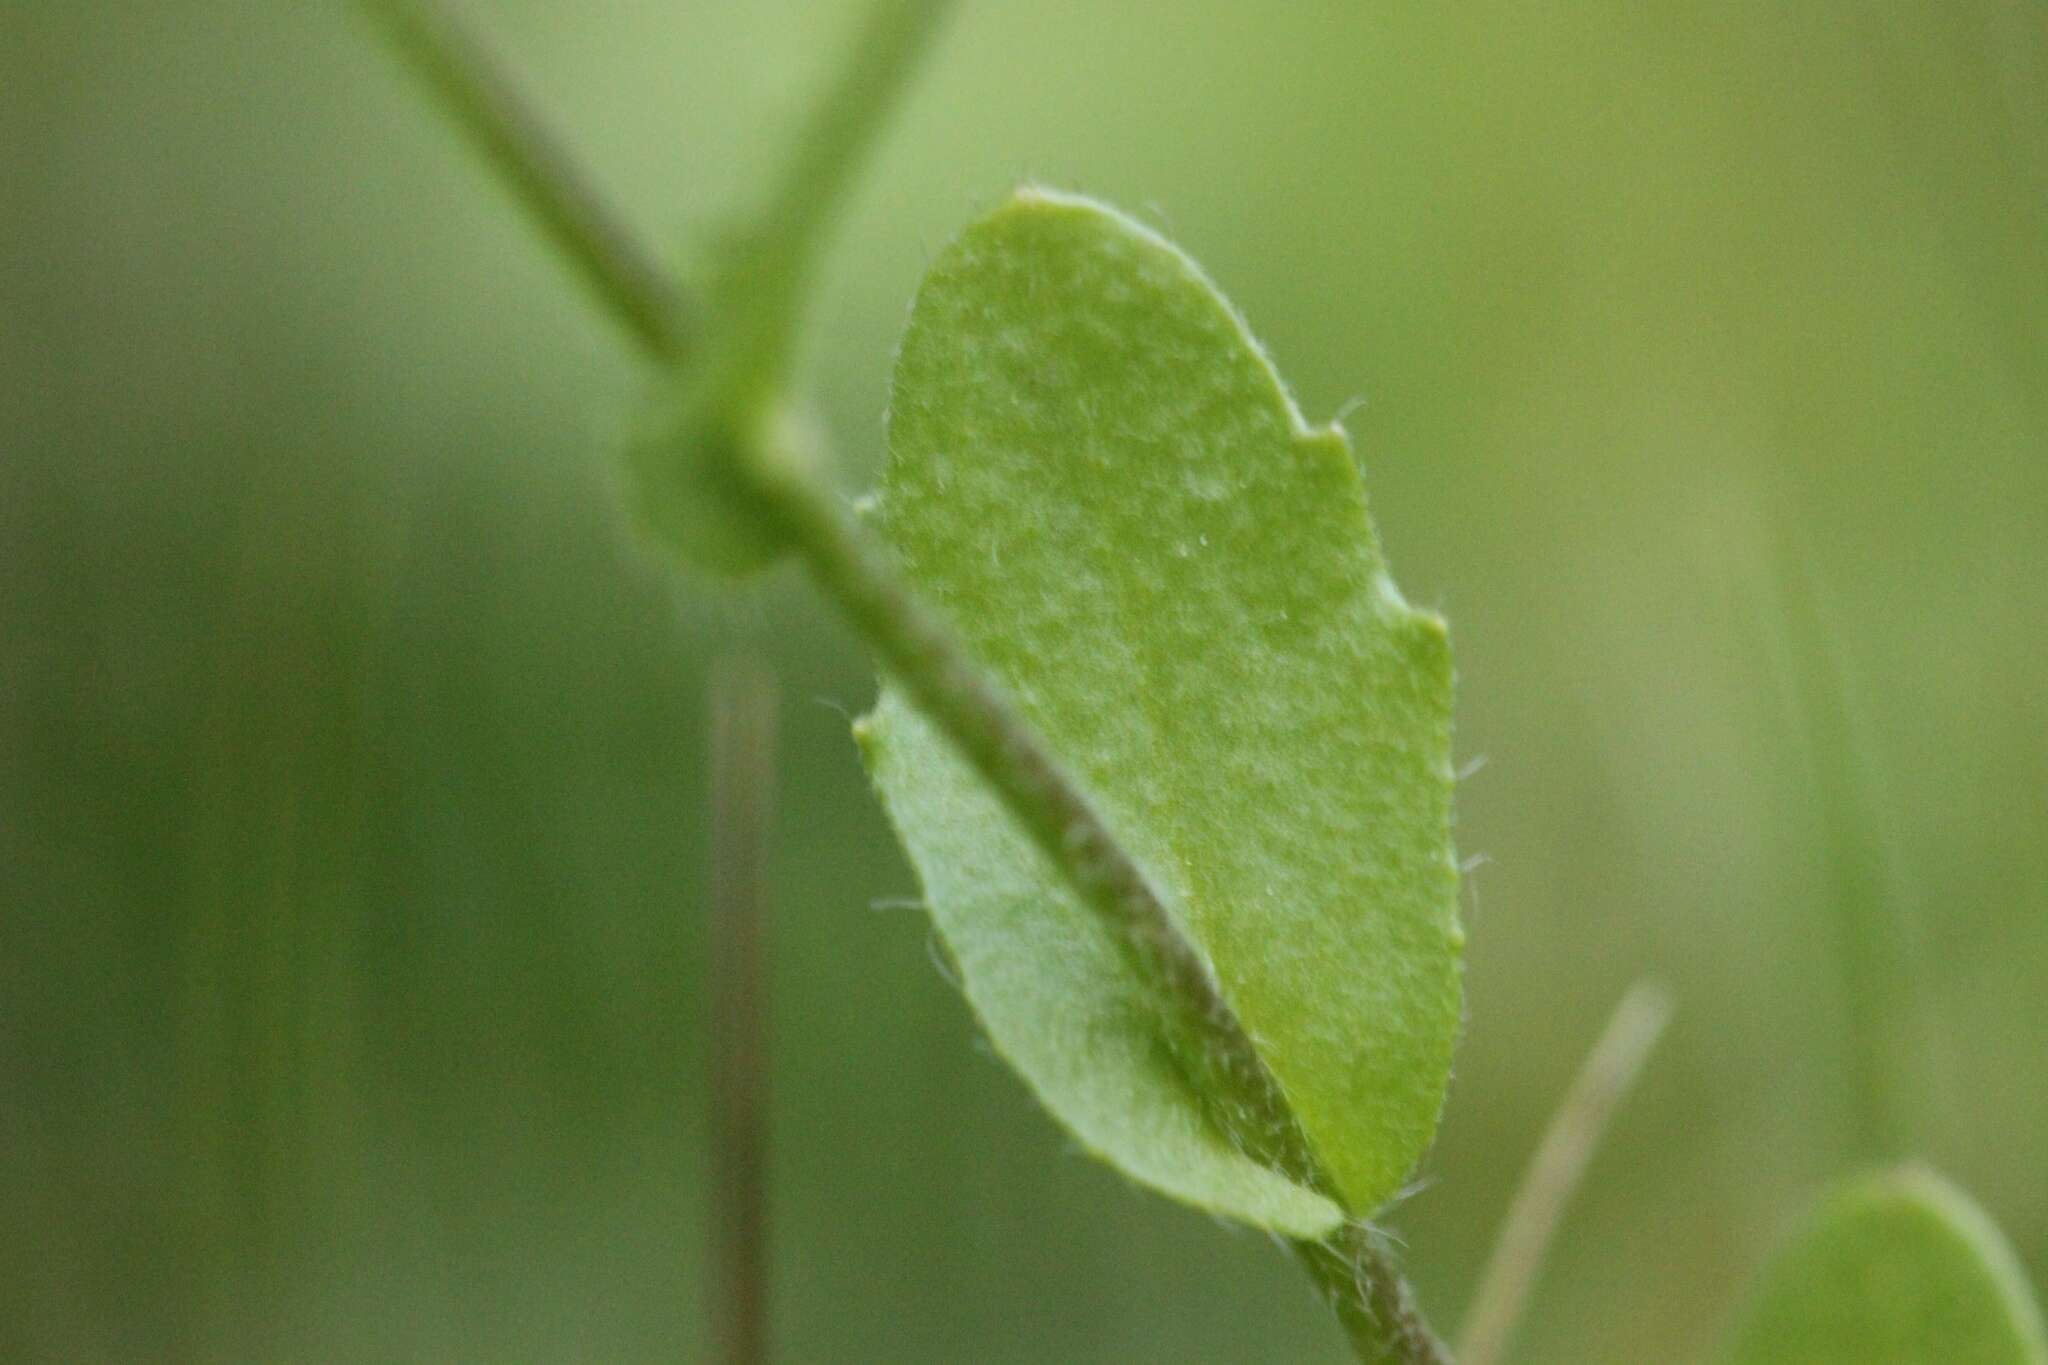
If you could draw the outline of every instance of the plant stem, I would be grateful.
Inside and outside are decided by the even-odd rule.
[[[711,820],[709,962],[714,1257],[712,1319],[719,1324],[724,1365],[764,1365],[767,1353],[766,1183],[769,991],[765,955],[769,916],[767,873],[775,741],[776,681],[763,662],[734,654],[715,663],[710,688],[711,714],[710,773]]]
[[[801,473],[801,461],[759,451],[743,469],[757,506],[804,562],[816,587],[837,606],[923,713],[944,731],[1078,892],[1117,931],[1144,979],[1155,984],[1163,1037],[1185,1040],[1174,1052],[1221,1127],[1256,1156],[1342,1203],[1309,1145],[1289,1104],[1223,995],[1205,959],[1178,928],[1164,902],[1079,788],[839,503],[837,497]],[[1369,1228],[1354,1224],[1324,1243],[1291,1244],[1335,1310],[1360,1360],[1370,1365],[1449,1365],[1451,1357],[1423,1319],[1410,1288]]]
[[[835,496],[806,479],[782,475],[791,462],[763,460],[752,486],[778,530],[805,563],[817,588],[839,608],[922,712],[943,730],[1074,888],[1117,932],[1144,980],[1154,983],[1166,1038],[1187,1040],[1177,1051],[1201,1094],[1230,1098],[1224,1125],[1240,1140],[1293,1177],[1327,1187],[1288,1104],[1221,991],[1209,964],[1179,928],[1160,896],[1088,799],[947,630],[928,612],[881,551],[844,511]]]
[[[364,7],[553,242],[574,265],[594,296],[645,350],[666,361],[679,361],[686,349],[689,331],[683,296],[585,178],[496,59],[441,0],[361,0]]]
[[[734,446],[730,484],[747,512],[766,519],[924,713],[940,726],[1079,893],[1117,932],[1155,992],[1164,1034],[1223,1129],[1255,1156],[1335,1198],[1334,1184],[1314,1156],[1284,1095],[1228,1004],[1206,960],[1175,923],[1163,899],[1050,752],[899,575],[886,553],[852,521],[835,492],[765,432],[755,443]],[[795,310],[794,281],[807,281],[812,251],[858,160],[944,9],[944,0],[879,0],[863,29],[855,58],[825,100],[737,270],[728,304],[762,311],[757,318],[713,318],[751,334],[724,342],[756,372],[777,373]],[[496,72],[417,0],[365,0],[396,20],[403,46],[426,68],[440,94],[654,358],[678,362],[678,293],[662,276],[619,265],[645,261],[620,236]],[[1449,1356],[1416,1312],[1409,1289],[1368,1229],[1356,1226],[1325,1242],[1295,1246],[1337,1311],[1361,1360],[1373,1365],[1448,1365]],[[761,402],[759,386],[736,385],[745,402]]]
[[[1295,1242],[1291,1247],[1329,1303],[1362,1365],[1451,1365],[1451,1355],[1424,1318],[1405,1279],[1373,1230],[1364,1224],[1349,1224],[1334,1237],[1323,1243]]]
[[[836,81],[816,100],[779,176],[754,219],[746,240],[751,252],[744,266],[753,295],[745,301],[770,327],[792,331],[828,226],[945,15],[952,0],[873,0],[853,38],[851,54],[839,67]]]
[[[1667,992],[1654,982],[1642,981],[1629,989],[1573,1082],[1527,1168],[1480,1281],[1460,1337],[1462,1365],[1497,1365],[1512,1335],[1568,1202],[1620,1100],[1628,1091],[1669,1020],[1672,1007]]]

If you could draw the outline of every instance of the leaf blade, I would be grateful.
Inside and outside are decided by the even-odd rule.
[[[1110,209],[1067,196],[1027,190],[967,231],[926,276],[899,356],[891,405],[890,460],[876,521],[905,566],[1103,810],[1113,829],[1161,888],[1281,1085],[1344,1206],[1367,1214],[1399,1190],[1435,1130],[1459,1019],[1462,945],[1449,826],[1449,656],[1441,621],[1407,606],[1387,576],[1367,514],[1361,475],[1340,430],[1310,430],[1238,315],[1183,253]],[[1001,811],[982,812],[983,850],[939,828],[961,807],[922,799],[920,785],[947,784],[948,749],[887,697],[876,718],[870,762],[986,1028],[1056,1114],[1117,1165],[1155,1187],[1171,1165],[1141,1132],[1102,1142],[1114,1125],[1074,1084],[1024,1060],[1054,1011],[977,985],[983,935],[1033,962],[1071,996],[1093,997],[1134,983],[1062,971],[1044,936],[979,907],[947,860],[975,861],[1071,935],[1058,880],[1020,855],[996,859]],[[1191,1178],[1179,1195],[1257,1223],[1270,1219],[1215,1199],[1211,1181]],[[1125,1084],[1137,1086],[1132,1046],[1115,1051]]]
[[[1728,1365],[2048,1365],[2041,1318],[2010,1248],[1989,1218],[1951,1183],[1923,1168],[1907,1168],[1857,1180],[1832,1194],[1770,1262],[1733,1337]]]
[[[1335,1231],[1343,1216],[1334,1203],[1242,1154],[1213,1124],[1153,1026],[1147,988],[1133,977],[1114,933],[1064,882],[1051,862],[1009,820],[996,797],[895,689],[886,689],[874,713],[857,727],[864,756],[925,888],[927,904],[974,1010],[999,1053],[1087,1152],[1155,1191],[1290,1237],[1319,1239]]]

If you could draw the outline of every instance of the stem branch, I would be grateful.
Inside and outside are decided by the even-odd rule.
[[[765,282],[792,295],[808,285],[814,256],[830,222],[951,5],[952,0],[876,0],[866,12],[835,82],[817,100],[754,224],[762,259],[758,266]]]
[[[1633,1083],[1667,1023],[1672,1009],[1668,993],[1655,982],[1640,981],[1629,989],[1574,1080],[1528,1166],[1482,1276],[1462,1332],[1459,1353],[1465,1365],[1497,1365],[1516,1326],[1566,1206],[1618,1104]]]
[[[686,313],[681,292],[587,180],[492,53],[459,22],[443,0],[362,0],[364,7],[551,240],[574,265],[595,297],[643,347],[659,359],[679,361],[687,345]]]

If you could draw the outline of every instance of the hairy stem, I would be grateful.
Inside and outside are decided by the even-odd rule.
[[[1362,1365],[1451,1365],[1452,1356],[1424,1318],[1411,1290],[1380,1238],[1368,1225],[1351,1224],[1323,1243],[1293,1242],[1293,1250],[1329,1303]]]
[[[711,681],[711,819],[709,969],[714,1236],[711,1317],[719,1327],[723,1365],[762,1365],[768,1358],[767,1316],[766,1187],[768,1059],[768,980],[765,960],[769,913],[767,870],[775,739],[776,680],[764,664],[748,656],[726,656],[715,664]]]
[[[1669,1019],[1672,1005],[1664,988],[1648,980],[1632,985],[1574,1080],[1528,1166],[1482,1276],[1459,1341],[1463,1365],[1499,1365],[1566,1207],[1616,1107],[1633,1083]]]
[[[367,11],[554,244],[576,268],[593,295],[645,349],[664,360],[679,360],[688,342],[687,315],[681,293],[582,174],[493,55],[440,0],[360,0]]]
[[[764,451],[745,470],[757,507],[804,562],[817,588],[837,606],[923,713],[943,730],[1085,900],[1114,927],[1145,979],[1156,984],[1163,1036],[1184,1041],[1174,1052],[1221,1126],[1259,1158],[1342,1203],[1308,1144],[1290,1105],[1223,995],[1205,959],[1178,928],[1164,902],[1080,789],[830,491],[798,472],[802,463]],[[1352,1224],[1328,1241],[1290,1244],[1334,1309],[1359,1359],[1369,1365],[1450,1365],[1450,1354],[1428,1326],[1388,1251],[1367,1226]]]
[[[1144,979],[1155,984],[1164,1036],[1185,1041],[1177,1051],[1201,1094],[1230,1098],[1228,1111],[1218,1117],[1247,1146],[1300,1180],[1327,1186],[1285,1099],[1222,993],[1207,962],[1175,923],[1163,900],[1084,794],[948,631],[933,617],[884,555],[830,494],[804,479],[778,477],[765,465],[755,485],[768,515],[805,563],[817,588],[836,604],[923,713],[943,730],[1085,900],[1114,927]]]
[[[747,513],[766,519],[915,702],[952,740],[1086,901],[1112,925],[1155,991],[1163,1029],[1199,1093],[1215,1101],[1217,1121],[1248,1150],[1291,1176],[1335,1197],[1334,1185],[1309,1148],[1293,1111],[1222,993],[1205,958],[1181,932],[1160,896],[1060,764],[920,599],[809,466],[763,441],[735,446],[729,483]],[[725,285],[732,293],[712,321],[745,334],[715,342],[752,372],[776,378],[817,241],[857,162],[944,9],[944,0],[877,0],[844,76],[823,101],[790,171]],[[641,345],[660,361],[682,359],[680,294],[633,249],[480,52],[422,0],[364,0],[387,19],[453,111]],[[1414,1308],[1411,1292],[1370,1230],[1361,1226],[1295,1249],[1334,1306],[1361,1360],[1373,1365],[1448,1365],[1448,1355]],[[762,384],[739,383],[730,390],[747,403],[762,402]]]

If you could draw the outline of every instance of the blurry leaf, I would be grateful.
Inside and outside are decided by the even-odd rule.
[[[2041,1320],[2011,1250],[1987,1216],[1959,1191],[1931,1171],[1908,1169],[1861,1180],[1834,1194],[1768,1266],[1728,1358],[1729,1365],[2048,1365]]]
[[[686,565],[715,574],[739,577],[764,569],[787,552],[786,536],[744,472],[769,450],[810,454],[817,441],[775,393],[774,377],[757,372],[751,355],[718,353],[659,381],[658,393],[627,446],[627,493],[638,530]]]
[[[894,374],[888,471],[874,517],[914,582],[934,600],[1085,789],[1204,953],[1350,1213],[1369,1213],[1401,1188],[1435,1131],[1459,1019],[1462,944],[1449,825],[1451,668],[1442,621],[1408,606],[1388,578],[1369,523],[1360,469],[1338,428],[1309,429],[1237,314],[1184,254],[1127,218],[1090,202],[1028,189],[970,230],[935,262],[918,297]],[[949,747],[888,687],[864,736],[869,763],[961,972],[965,992],[998,1048],[1085,1146],[1142,1182],[1203,1207],[1296,1234],[1326,1231],[1336,1215],[1328,1203],[1254,1165],[1215,1130],[1149,1021],[1145,990],[1112,937]]]

